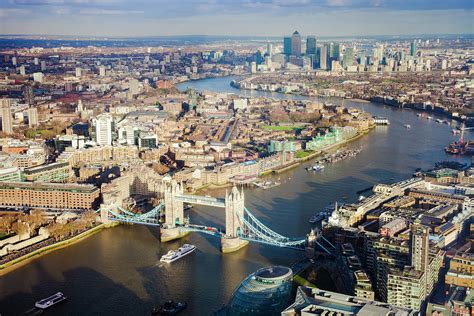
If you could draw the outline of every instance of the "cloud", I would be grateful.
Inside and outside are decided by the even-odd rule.
[[[22,15],[29,14],[30,12],[29,10],[13,8],[0,8],[0,17],[5,17],[5,18],[17,15]]]
[[[14,3],[18,5],[52,5],[63,4],[65,3],[64,0],[14,0]]]
[[[136,10],[119,10],[99,9],[95,9],[91,8],[89,9],[82,9],[78,12],[81,14],[90,15],[117,15],[140,14],[144,14],[144,11]]]

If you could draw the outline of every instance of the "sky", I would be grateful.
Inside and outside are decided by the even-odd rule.
[[[0,34],[33,34],[56,35],[124,37],[188,35],[207,35],[282,36],[297,30],[303,35],[333,36],[444,34],[474,34],[474,0],[0,0]]]

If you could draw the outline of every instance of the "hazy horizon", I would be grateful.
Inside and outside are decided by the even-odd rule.
[[[474,34],[474,2],[467,0],[441,1],[419,0],[412,1],[402,0],[236,0],[186,0],[182,1],[160,0],[9,0],[0,3],[0,33],[7,35],[13,34],[18,35],[122,37],[177,36],[190,36],[194,34],[201,36],[280,36],[288,34],[297,29],[301,33],[324,37],[339,36],[375,36],[445,34]]]

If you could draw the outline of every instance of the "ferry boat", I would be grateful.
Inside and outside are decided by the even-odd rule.
[[[57,293],[46,298],[40,300],[35,303],[35,307],[42,309],[45,309],[57,304],[67,299],[67,297],[61,292],[57,292]]]
[[[196,248],[194,245],[186,244],[185,244],[177,250],[171,250],[166,254],[161,257],[160,261],[163,262],[167,263],[171,263],[193,252]]]

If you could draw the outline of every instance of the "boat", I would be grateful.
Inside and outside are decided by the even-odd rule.
[[[429,120],[430,120],[434,119],[430,116],[425,117]]]
[[[462,132],[458,129],[453,129],[452,132],[454,135],[457,135],[461,133]]]
[[[416,115],[419,117],[423,117],[423,114],[419,113]]]
[[[58,293],[52,295],[48,297],[35,302],[35,307],[42,309],[46,309],[63,301],[67,299],[67,297],[61,292],[56,292]]]
[[[313,168],[314,171],[319,171],[325,168],[325,166],[321,164],[316,164],[318,165],[314,165]]]
[[[185,302],[175,302],[171,300],[166,302],[166,303],[159,307],[155,307],[152,311],[152,315],[175,315],[183,310],[188,306]]]
[[[436,119],[436,122],[441,123],[443,123],[443,120],[439,119]]]
[[[410,129],[411,127],[411,125],[407,124],[403,125],[406,127],[404,128]]]
[[[167,263],[171,263],[193,252],[196,248],[194,245],[186,244],[184,244],[184,245],[176,250],[171,250],[166,254],[161,257],[160,261],[163,262]]]

